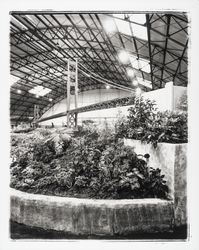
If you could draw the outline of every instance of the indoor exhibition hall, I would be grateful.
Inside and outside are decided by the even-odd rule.
[[[13,11],[10,14],[10,170],[10,239],[69,239],[144,240],[178,240],[185,241],[189,236],[187,205],[187,147],[188,143],[187,106],[189,30],[188,14],[184,12],[169,11],[164,12],[93,12]]]

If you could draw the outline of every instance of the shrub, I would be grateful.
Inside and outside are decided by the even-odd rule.
[[[21,156],[19,157],[19,161],[14,164],[11,169],[11,186],[29,192],[60,195],[69,195],[80,196],[84,194],[84,197],[117,199],[130,198],[141,198],[152,197],[167,198],[168,189],[164,177],[159,169],[148,169],[146,161],[138,157],[132,148],[123,145],[122,141],[118,139],[113,135],[102,134],[97,131],[92,130],[82,137],[73,138],[65,151],[60,154],[56,154],[54,141],[52,137],[43,139],[32,144],[32,159],[29,155],[29,160],[24,164],[20,164]]]
[[[182,143],[187,142],[188,133],[187,122],[187,112],[171,112],[167,111],[163,112],[158,112],[156,106],[155,102],[149,100],[145,100],[141,97],[140,99],[135,99],[135,104],[128,110],[129,114],[127,118],[122,120],[118,120],[116,124],[116,131],[117,137],[122,138],[124,137],[141,140],[142,141],[146,141],[147,143],[151,143],[156,147],[158,142]]]

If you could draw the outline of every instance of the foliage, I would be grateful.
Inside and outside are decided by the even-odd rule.
[[[187,93],[185,90],[182,96],[181,96],[177,104],[177,109],[180,111],[185,111],[186,112],[187,111],[188,103]]]
[[[149,100],[145,100],[141,97],[136,99],[134,105],[128,110],[129,112],[128,119],[118,120],[116,126],[116,131],[117,137],[121,138],[125,137],[139,140],[144,141],[151,143],[156,147],[158,142],[182,143],[187,142],[188,133],[187,122],[187,112],[168,112],[170,111],[161,112],[157,111],[156,103]]]
[[[97,137],[98,135],[96,128],[96,125],[93,123],[89,122],[85,122],[84,124],[83,122],[81,127],[80,125],[78,126],[76,131],[74,131],[74,137],[81,137],[87,135],[93,137],[91,136]]]
[[[159,112],[158,112],[151,126],[146,132],[142,139],[143,141],[150,142],[156,147],[158,142],[182,143],[187,142],[188,133],[187,124],[187,114],[182,112],[183,113],[175,112],[168,112],[168,111],[163,113]]]
[[[20,134],[14,135],[16,134],[12,134],[11,139],[11,161],[13,162],[17,162],[24,166],[25,167],[29,161],[36,161],[45,163],[49,163],[54,159],[61,155],[65,152],[71,141],[71,137],[70,136],[63,133],[44,133],[39,130],[38,130],[33,133],[27,134],[26,135]]]
[[[92,120],[88,120],[90,119],[82,121],[82,124],[87,125],[94,124],[94,121]]]
[[[86,134],[71,139],[63,151],[62,138],[60,135],[52,136],[52,135],[40,138],[36,138],[28,144],[23,158],[21,153],[11,165],[11,186],[18,189],[29,192],[67,196],[86,197],[111,199],[136,198],[156,197],[163,198],[167,198],[168,189],[164,177],[159,169],[148,168],[146,161],[138,157],[131,147],[124,146],[122,140],[118,139],[112,134],[101,133],[93,128],[90,132],[86,129]],[[59,141],[62,149],[61,153],[56,148],[56,141]],[[21,145],[23,141],[17,144],[18,152],[21,148]],[[27,137],[25,140],[27,143]]]

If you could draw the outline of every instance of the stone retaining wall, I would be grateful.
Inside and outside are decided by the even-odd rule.
[[[101,200],[83,199],[60,197],[42,195],[25,193],[17,190],[11,189],[11,220],[30,226],[39,227],[45,229],[51,229],[65,232],[77,235],[127,235],[136,232],[155,232],[172,231],[174,224],[174,213],[173,202],[157,199],[146,199],[124,200]]]
[[[150,144],[136,140],[128,139],[124,139],[124,144],[130,146],[134,147],[135,152],[138,154],[143,154],[149,153],[150,155],[149,162],[149,166],[156,168],[160,168],[165,176],[166,181],[169,188],[169,193],[171,197],[174,202],[175,212],[175,226],[181,226],[187,224],[187,206],[186,202],[187,198],[187,187],[186,189],[187,181],[186,171],[187,165],[187,143],[180,144],[158,143],[157,148],[155,148]]]

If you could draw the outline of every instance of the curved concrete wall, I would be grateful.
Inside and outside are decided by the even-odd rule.
[[[11,189],[11,220],[31,226],[39,227],[45,229],[51,229],[65,232],[77,235],[110,235],[129,234],[135,232],[155,232],[168,231],[172,230],[174,221],[174,211],[172,202],[158,199],[146,199],[124,200],[101,200],[83,199],[49,196],[25,193],[17,190]]]
[[[150,155],[149,162],[149,166],[155,168],[160,168],[165,176],[166,181],[169,188],[169,193],[171,197],[174,201],[175,207],[175,226],[186,225],[187,221],[187,203],[186,205],[187,195],[186,187],[187,183],[186,177],[187,159],[187,143],[179,144],[162,143],[158,143],[157,148],[155,148],[150,144],[139,141],[141,140],[124,139],[124,144],[128,146],[132,146],[137,154],[143,154],[149,153]]]

